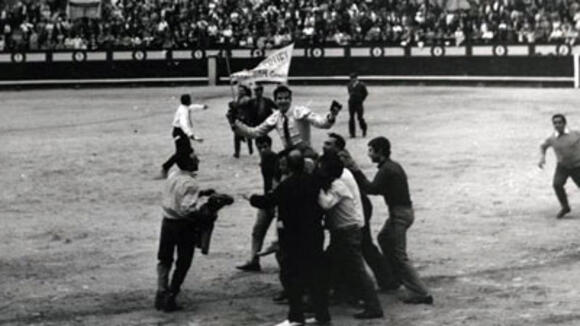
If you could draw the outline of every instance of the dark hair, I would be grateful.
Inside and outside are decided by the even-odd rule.
[[[257,138],[256,138],[255,142],[256,144],[260,143],[264,143],[270,146],[272,145],[272,138],[267,135],[263,135],[265,136],[261,136]]]
[[[191,98],[189,94],[185,94],[181,95],[181,100],[180,98],[181,104],[186,105],[191,105]]]
[[[354,78],[358,77],[358,74],[356,72],[352,72],[350,75],[350,78]]]
[[[239,84],[238,87],[242,89],[246,92],[246,95],[251,96],[252,94],[251,90],[248,86],[241,84]]]
[[[280,85],[276,87],[273,92],[274,98],[276,98],[278,93],[289,93],[291,97],[292,93],[292,92],[288,86],[284,85]]]
[[[563,119],[562,120],[566,125],[567,121],[564,115],[559,113],[558,114],[554,114],[552,117],[552,121],[557,118]]]
[[[257,84],[254,88],[254,90],[263,90],[263,86],[261,84]]]
[[[299,173],[304,171],[304,168],[305,162],[303,154],[297,149],[292,149],[288,154],[287,156],[288,168],[291,172],[295,173]]]
[[[319,160],[319,163],[321,167],[329,177],[333,180],[338,178],[343,174],[344,165],[338,154],[333,152],[329,152],[322,155]]]
[[[383,137],[377,137],[368,142],[368,146],[372,147],[374,151],[383,155],[389,158],[391,153],[391,146],[390,142],[387,138]]]
[[[188,154],[182,153],[176,157],[176,161],[177,165],[181,170],[193,172],[198,170],[199,161],[198,160],[197,156],[193,155],[195,158],[192,157],[192,154]]]
[[[341,150],[344,150],[346,146],[346,142],[344,138],[340,135],[336,133],[332,133],[332,132],[327,135],[331,138],[335,139],[337,147]]]

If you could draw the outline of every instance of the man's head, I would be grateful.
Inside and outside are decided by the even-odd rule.
[[[350,74],[350,79],[351,81],[355,81],[358,77],[358,74],[355,72],[354,72]]]
[[[288,169],[290,173],[295,174],[301,173],[304,171],[304,167],[305,163],[304,157],[301,152],[297,149],[293,149],[288,153],[287,160]]]
[[[278,85],[280,86],[277,86],[273,93],[274,95],[274,101],[275,101],[278,108],[282,113],[286,113],[287,112],[291,105],[292,99],[292,91],[287,86],[283,85]]]
[[[181,104],[187,106],[191,105],[191,98],[189,94],[184,94],[182,95],[180,100]]]
[[[177,165],[181,170],[189,172],[194,172],[198,171],[199,165],[199,160],[197,156],[194,152],[189,153],[191,154],[181,154],[177,156],[177,160],[176,161]]]
[[[328,133],[328,138],[324,141],[323,146],[323,153],[325,153],[332,152],[337,153],[345,149],[346,143],[345,139],[340,135],[336,133]]]
[[[339,178],[343,174],[344,165],[337,153],[333,152],[323,153],[318,162],[318,166],[320,174],[321,175],[332,180]]]
[[[238,87],[238,95],[239,97],[246,96],[251,96],[251,91],[249,87],[245,85],[241,84],[239,84]]]
[[[379,163],[385,160],[390,158],[391,150],[391,146],[390,142],[387,138],[383,137],[377,137],[368,142],[368,155],[372,162]]]
[[[555,130],[559,133],[563,133],[566,127],[567,120],[563,114],[554,114],[552,117],[552,122]]]
[[[267,151],[271,151],[272,140],[268,135],[264,135],[255,139],[256,146],[260,154],[262,154]]]
[[[256,98],[261,98],[263,95],[263,86],[258,84],[254,88],[254,93]]]

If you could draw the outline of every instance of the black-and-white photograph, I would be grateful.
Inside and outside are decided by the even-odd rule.
[[[460,326],[580,325],[580,44],[580,0],[0,0],[0,293],[0,325],[40,325],[331,326]]]

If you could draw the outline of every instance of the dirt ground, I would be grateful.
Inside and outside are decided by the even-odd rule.
[[[230,91],[228,87],[166,88],[142,88],[20,91],[0,91],[0,325],[272,325],[284,319],[287,307],[272,304],[271,298],[278,290],[277,266],[272,255],[263,260],[264,273],[243,273],[233,267],[246,259],[255,212],[240,195],[260,191],[261,184],[256,155],[233,159],[232,136],[224,117]],[[580,195],[571,181],[567,186],[573,212],[563,220],[553,218],[559,207],[550,184],[556,160],[550,150],[545,170],[537,169],[539,145],[551,132],[550,116],[557,112],[567,113],[570,127],[580,126],[580,93],[571,89],[546,89],[446,87],[371,87],[365,113],[370,126],[368,139],[349,139],[347,146],[370,177],[377,171],[366,155],[366,142],[374,136],[385,135],[393,142],[393,157],[406,168],[417,218],[408,235],[408,253],[435,297],[434,306],[406,306],[397,300],[404,292],[379,295],[386,313],[385,319],[360,322],[350,317],[356,309],[346,306],[332,306],[333,325],[580,325]],[[156,251],[161,218],[159,203],[163,181],[153,180],[162,162],[173,152],[169,126],[181,92],[193,92],[196,102],[207,103],[211,108],[195,116],[197,128],[206,141],[195,146],[202,160],[199,182],[236,196],[236,203],[221,212],[209,256],[197,253],[180,299],[186,311],[166,315],[152,309],[155,286]],[[346,103],[346,87],[294,87],[294,104],[308,104],[318,112],[326,112],[332,98]],[[374,198],[373,234],[377,233],[387,214],[382,198]],[[333,130],[347,135],[347,114],[343,111]],[[327,131],[313,131],[313,146],[319,150]],[[280,148],[277,134],[274,147]]]

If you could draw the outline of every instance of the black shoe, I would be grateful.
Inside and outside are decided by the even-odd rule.
[[[234,153],[233,157],[236,158],[236,159],[240,157],[239,153]]]
[[[183,307],[178,305],[176,302],[176,295],[178,294],[170,293],[164,298],[166,299],[164,304],[163,311],[166,312],[171,312],[178,311],[183,309]]]
[[[288,299],[285,292],[283,291],[278,294],[272,299],[274,303],[279,304],[288,304]]]
[[[563,216],[567,214],[572,210],[569,207],[565,207],[561,209],[556,216],[557,220],[558,219],[565,217]]]
[[[164,310],[164,301],[167,299],[165,298],[166,294],[167,293],[158,291],[156,294],[155,299],[154,306],[156,310]]]
[[[429,304],[429,305],[433,304],[433,297],[430,295],[423,297],[414,296],[403,300],[404,303],[409,304]]]
[[[236,266],[237,269],[244,271],[256,272],[260,272],[261,271],[261,267],[259,263],[255,262],[248,262],[242,265]]]
[[[363,311],[355,314],[352,316],[356,319],[374,319],[383,318],[383,312],[381,311],[373,311],[365,310]]]
[[[366,137],[367,133],[367,130],[365,129],[363,130],[362,131],[362,136],[363,138]]]

